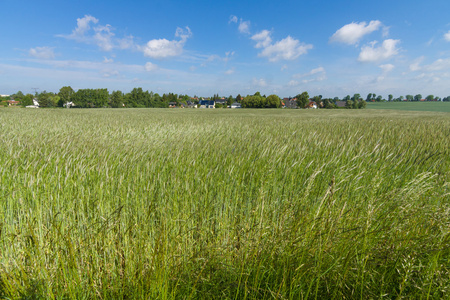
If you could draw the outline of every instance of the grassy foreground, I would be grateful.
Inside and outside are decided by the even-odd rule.
[[[4,298],[87,299],[199,299],[308,299],[449,298],[450,292],[450,114],[368,110],[209,110],[129,109],[55,110],[0,109],[0,296]]]

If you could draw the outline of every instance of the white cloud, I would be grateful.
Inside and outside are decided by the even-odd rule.
[[[90,30],[90,24],[91,22],[95,24],[97,24],[99,20],[94,17],[89,15],[86,15],[82,18],[77,18],[77,27],[73,30],[71,35],[70,36],[75,39],[84,37],[85,32],[89,30]]]
[[[287,69],[288,67],[285,63],[281,68],[280,70],[283,71]]]
[[[381,75],[378,76],[376,81],[379,82],[383,81],[389,72],[390,73],[395,67],[395,66],[391,64],[382,64],[384,65],[379,65],[382,71]]]
[[[73,30],[71,34],[67,35],[61,34],[57,36],[83,43],[96,45],[103,51],[111,51],[116,48],[123,49],[128,49],[134,47],[134,42],[132,36],[128,36],[124,38],[116,38],[112,28],[110,24],[104,25],[98,25],[91,28],[91,24],[98,24],[100,20],[90,15],[86,15],[82,18],[77,18],[77,27]]]
[[[384,75],[385,74],[386,74],[392,71],[395,67],[394,65],[390,64],[384,64],[379,66],[382,70]]]
[[[120,72],[117,70],[103,70],[102,72],[102,76],[105,78],[115,77],[119,77],[120,76]]]
[[[106,63],[111,63],[115,60],[111,59],[113,58],[109,59],[106,57],[105,56],[103,62]]]
[[[271,32],[267,30],[262,30],[262,31],[252,36],[251,39],[257,42],[257,43],[255,46],[255,48],[263,48],[267,47],[271,44],[272,40],[270,36],[271,34]]]
[[[238,28],[238,29],[240,33],[250,34],[250,21],[244,21],[241,19],[240,18],[240,22]]]
[[[145,65],[145,70],[151,72],[149,71],[154,71],[158,70],[158,66],[157,65],[150,62],[147,62]]]
[[[235,52],[233,51],[229,51],[225,53],[225,58],[223,58],[224,62],[228,62],[231,58],[233,55],[234,57]]]
[[[298,86],[299,84],[299,82],[295,80],[290,80],[292,81],[289,81],[287,85],[291,87]]]
[[[448,59],[438,59],[432,63],[423,67],[423,69],[429,72],[432,72],[446,70],[450,69],[450,58],[446,58]]]
[[[235,68],[232,68],[226,71],[225,72],[226,75],[230,75],[234,73],[235,72]]]
[[[422,61],[423,61],[425,57],[423,56],[422,56],[418,58],[414,60],[414,61],[409,67],[410,71],[417,71],[421,69],[420,65]]]
[[[262,51],[257,55],[261,57],[266,57],[273,62],[281,60],[294,60],[303,54],[306,54],[308,50],[312,49],[314,47],[310,44],[301,43],[297,40],[289,36],[273,44],[270,44],[264,47]],[[258,43],[255,47],[262,44]]]
[[[450,42],[450,29],[448,32],[444,34],[444,39],[449,42]]]
[[[111,28],[110,24],[105,26],[99,26],[94,28],[95,33],[94,37],[94,41],[95,39],[97,45],[104,51],[111,51],[114,47],[112,40],[113,35],[115,34],[111,32]]]
[[[356,44],[366,35],[371,33],[379,29],[382,25],[381,21],[375,20],[368,24],[365,22],[356,23],[352,23],[345,25],[336,31],[330,38],[330,42],[337,42],[351,45]],[[384,27],[383,35],[388,35],[388,27]]]
[[[252,83],[255,86],[261,87],[265,87],[267,86],[267,82],[263,79],[262,78],[260,79],[253,78]]]
[[[229,19],[229,22],[227,23],[237,23],[238,21],[238,20],[237,16],[233,15],[231,15]]]
[[[383,41],[382,45],[378,47],[375,47],[376,43],[377,42],[373,42],[368,45],[362,47],[359,55],[358,60],[362,62],[372,62],[379,61],[391,58],[399,52],[399,48],[397,48],[397,44],[401,41],[399,40],[388,39]]]
[[[295,74],[292,77],[297,79],[306,78],[302,80],[302,83],[318,82],[323,81],[327,79],[326,70],[322,67],[317,67],[319,68],[315,68],[308,72],[307,73]]]
[[[145,46],[141,47],[141,49],[145,56],[157,59],[161,59],[169,57],[178,56],[183,53],[183,48],[188,38],[192,36],[191,30],[187,27],[184,29],[178,27],[176,31],[175,36],[180,38],[180,40],[174,40],[170,41],[166,39],[154,39],[149,41]]]
[[[31,48],[29,51],[29,55],[36,58],[43,59],[53,59],[55,58],[55,54],[54,53],[53,48],[49,47],[34,47],[36,48]]]

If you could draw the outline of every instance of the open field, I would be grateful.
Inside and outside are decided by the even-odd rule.
[[[367,109],[387,109],[396,110],[415,111],[419,111],[442,112],[450,112],[450,102],[367,102]]]
[[[309,299],[448,298],[450,294],[450,113],[373,110],[280,110],[96,109],[0,109],[0,294],[1,298],[90,299],[246,299]]]

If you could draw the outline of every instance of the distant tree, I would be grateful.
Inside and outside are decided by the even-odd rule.
[[[344,100],[342,101],[347,101],[351,100],[351,99],[350,95],[348,95],[342,99]]]
[[[408,101],[413,101],[414,97],[411,95],[407,95],[405,96],[407,100]]]
[[[69,86],[63,86],[59,91],[58,96],[60,97],[60,101],[58,102],[58,106],[61,107],[66,103],[71,102],[72,97],[75,93],[75,91]]]
[[[339,101],[340,100],[339,97],[334,97],[333,100],[335,102]]]
[[[372,93],[369,93],[366,98],[366,101],[371,101],[372,99]]]
[[[233,102],[234,99],[233,98],[231,94],[227,99],[227,105],[230,106]]]
[[[362,96],[358,93],[354,94],[354,96],[350,99],[354,101],[359,101],[361,97]]]
[[[311,99],[316,103],[317,107],[318,108],[322,107],[322,101],[321,96],[315,96]]]
[[[24,107],[29,105],[33,105],[33,100],[34,96],[32,94],[28,94],[24,96],[20,102],[20,105]]]
[[[24,94],[20,91],[18,91],[18,92],[10,96],[16,101],[20,101],[24,98]]]
[[[272,94],[274,95],[269,95],[266,99],[266,107],[271,108],[277,108],[281,107],[281,100],[279,96]]]
[[[123,107],[124,95],[121,91],[117,90],[119,91],[114,91],[111,93],[110,102],[110,106],[113,108],[119,108]]]
[[[422,99],[422,95],[420,94],[418,94],[414,96],[414,101],[420,101]]]
[[[388,101],[393,101],[393,96],[394,95],[390,94],[388,96]]]
[[[236,102],[237,102],[241,103],[242,99],[241,95],[239,93],[236,97]]]
[[[434,95],[428,95],[426,98],[427,101],[433,101],[435,99]]]
[[[352,109],[354,104],[354,101],[350,100],[346,100],[345,108],[350,109]]]
[[[299,94],[295,97],[296,99],[297,106],[300,108],[305,108],[306,106],[309,102],[309,95],[306,91],[300,94]]]
[[[367,102],[363,100],[362,100],[358,102],[358,109],[362,109],[366,108]]]
[[[324,98],[326,99],[322,99],[322,101],[324,108],[330,109],[335,108],[334,100],[330,98]]]

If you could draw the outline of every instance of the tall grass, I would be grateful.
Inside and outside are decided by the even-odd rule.
[[[288,299],[447,298],[450,294],[450,118],[450,114],[375,111],[195,110],[51,110],[1,109],[0,114],[0,296],[5,298],[88,299],[94,298],[161,299],[183,298],[258,299],[265,298]]]

